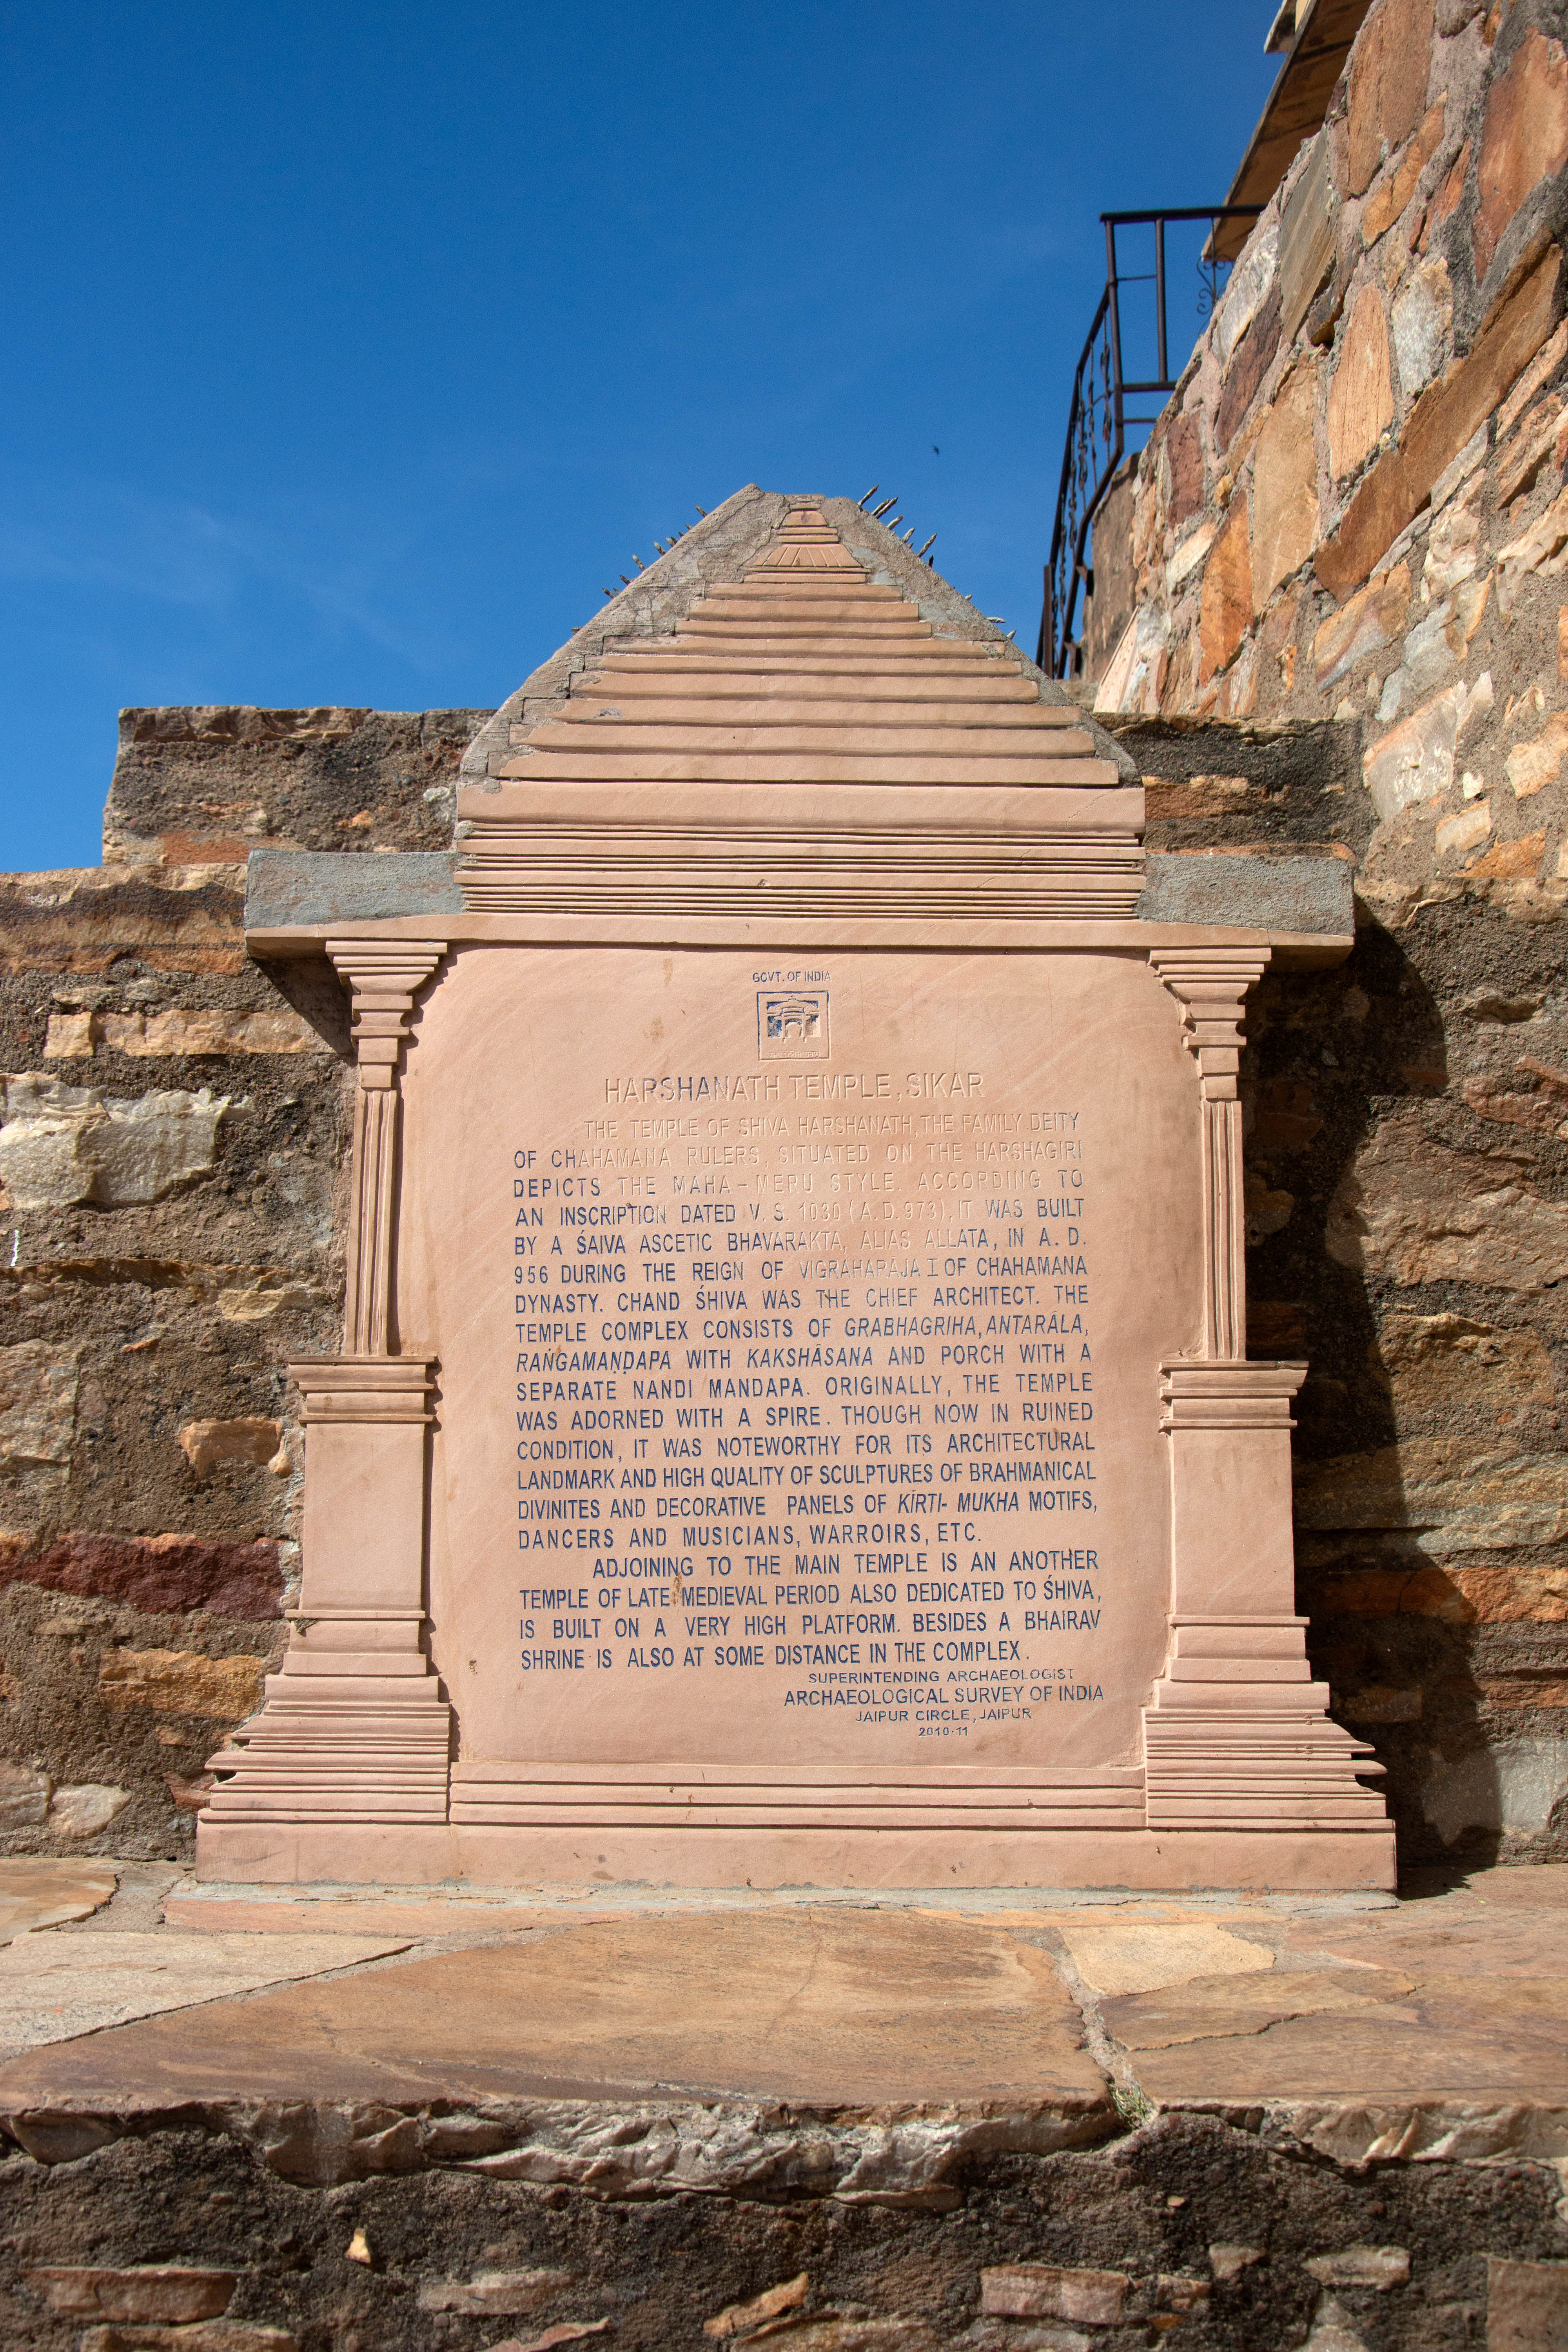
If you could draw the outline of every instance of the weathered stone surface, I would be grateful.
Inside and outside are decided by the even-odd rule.
[[[1405,2247],[1357,2245],[1308,2259],[1304,2266],[1309,2273],[1325,2285],[1373,2287],[1381,2293],[1409,2282],[1411,2257]]]
[[[1356,472],[1364,463],[1393,420],[1394,409],[1387,329],[1382,292],[1375,281],[1368,281],[1359,291],[1341,339],[1341,356],[1330,382],[1326,408],[1330,472],[1338,479]]]
[[[1314,441],[1315,370],[1300,363],[1274,399],[1258,437],[1254,466],[1251,578],[1254,610],[1261,613],[1279,585],[1309,559],[1318,534],[1317,461]]]
[[[1349,89],[1349,127],[1345,170],[1348,192],[1358,196],[1369,186],[1385,154],[1397,150],[1413,131],[1426,107],[1433,28],[1432,0],[1387,0],[1387,5],[1371,15],[1352,54]]]
[[[178,1441],[195,1475],[202,1478],[221,1463],[231,1462],[267,1465],[279,1453],[282,1431],[279,1421],[258,1418],[194,1422],[178,1431]]]
[[[242,869],[236,866],[202,864],[150,872],[100,867],[0,876],[0,972],[95,973],[104,971],[119,957],[134,954],[153,971],[238,972],[245,961],[242,930]]]
[[[1285,339],[1293,341],[1303,317],[1322,283],[1334,256],[1337,223],[1332,180],[1332,140],[1326,131],[1320,132],[1281,213],[1279,251],[1280,326]]]
[[[452,2280],[426,2281],[420,2285],[418,2300],[421,2310],[483,2315],[513,2315],[535,2310],[574,2284],[572,2273],[541,2268],[519,2271],[491,2270],[479,2273],[466,2282]],[[753,2313],[755,2321],[773,2316],[790,2304],[774,2302],[772,2308]]]
[[[1568,713],[1552,713],[1539,736],[1531,741],[1518,744],[1506,755],[1505,771],[1516,798],[1529,798],[1557,781],[1564,755],[1568,753]]]
[[[1451,688],[1423,704],[1366,752],[1363,765],[1365,781],[1380,817],[1386,823],[1405,807],[1437,797],[1452,785],[1459,713],[1459,693]]]
[[[201,859],[242,862],[252,848],[268,841],[318,851],[445,850],[450,840],[457,771],[466,745],[488,713],[458,710],[405,714],[334,709],[298,711],[217,708],[130,710],[121,713],[120,746],[104,822],[105,859],[123,865],[168,866]]]
[[[212,1168],[228,1097],[214,1098],[210,1092],[155,1091],[130,1100],[107,1097],[100,1088],[70,1087],[50,1077],[20,1075],[5,1078],[4,1119],[0,1126],[0,1181],[16,1208],[31,1209],[88,1203],[107,1208],[157,1201]]]
[[[1297,1525],[1308,1528],[1406,1528],[1414,1530],[1418,1549],[1436,1558],[1465,1551],[1500,1551],[1554,1543],[1568,1536],[1568,1455],[1521,1455],[1480,1449],[1460,1437],[1408,1440],[1403,1445],[1306,1466],[1297,1483]]]
[[[98,1035],[106,1048],[135,1057],[320,1054],[329,1050],[321,1035],[297,1014],[287,1010],[245,1013],[176,1008],[154,1014],[102,1014],[97,1021]]]
[[[1497,504],[1500,509],[1531,488],[1555,440],[1563,413],[1563,404],[1548,396],[1521,424],[1513,441],[1500,452],[1495,480]]]
[[[1199,681],[1226,668],[1251,624],[1253,610],[1253,580],[1245,499],[1237,500],[1215,545],[1205,572],[1201,600]]]
[[[1037,2263],[1015,2263],[981,2270],[982,2309],[990,2316],[1060,2318],[1097,2326],[1119,2326],[1130,2282],[1124,2273],[1100,2270],[1072,2269]]]
[[[237,2279],[234,2272],[157,2264],[121,2269],[78,2267],[42,2268],[25,2273],[26,2283],[42,2295],[51,2311],[70,2317],[92,2317],[116,2321],[155,2321],[174,2324],[216,2316],[226,2312]]]
[[[1438,371],[1452,334],[1453,305],[1447,264],[1438,258],[1416,267],[1396,291],[1391,308],[1393,345],[1401,391],[1406,401],[1414,397]]]
[[[1415,193],[1422,173],[1441,142],[1446,109],[1446,98],[1440,95],[1423,119],[1396,166],[1373,189],[1362,212],[1361,229],[1363,242],[1370,245],[1377,241],[1400,216]]]
[[[1204,505],[1205,472],[1200,425],[1195,415],[1178,415],[1165,437],[1164,449],[1170,474],[1170,521],[1176,527]]]
[[[101,1863],[26,1856],[12,1856],[0,1860],[0,1944],[42,1928],[88,1917],[112,1897],[118,1883],[116,1870]]]
[[[1478,173],[1479,202],[1474,228],[1477,277],[1485,276],[1508,226],[1532,189],[1568,163],[1568,58],[1561,44],[1529,26],[1502,76],[1494,83],[1488,103]]]
[[[282,1586],[277,1541],[223,1539],[184,1533],[141,1537],[83,1531],[40,1541],[26,1535],[0,1535],[0,1585],[20,1580],[57,1591],[118,1600],[147,1613],[177,1613],[195,1610],[248,1621],[275,1617],[279,1613]]]
[[[1139,919],[1152,922],[1215,922],[1262,927],[1268,929],[1348,937],[1354,928],[1353,872],[1347,860],[1333,856],[1259,857],[1155,855],[1147,858],[1145,887],[1138,905]]]
[[[78,2352],[300,2352],[299,2337],[288,2330],[221,2317],[184,2326],[176,2336],[160,2324],[97,2325],[85,2329],[78,2340]]]
[[[238,1721],[258,1705],[267,1660],[253,1656],[212,1657],[203,1654],[162,1649],[120,1650],[109,1654],[100,1670],[99,1687],[105,1705],[112,1708],[146,1708],[168,1715]]]
[[[731,2305],[704,2322],[702,2333],[718,2341],[757,2326],[763,2322],[775,2318],[784,2312],[798,2308],[805,2300],[810,2285],[809,2273],[802,2272],[742,2304]]]
[[[1499,609],[1504,618],[1510,618],[1522,582],[1534,572],[1555,577],[1568,567],[1568,488],[1564,488],[1526,529],[1499,551],[1496,577]]]
[[[1452,1278],[1522,1293],[1534,1293],[1560,1282],[1568,1244],[1568,1208],[1531,1192],[1521,1178],[1529,1163],[1500,1152],[1454,1154],[1427,1135],[1419,1108],[1384,1119],[1357,1150],[1331,1202],[1325,1240],[1329,1255],[1342,1265],[1391,1277],[1404,1286]]]
[[[0,1829],[7,1830],[39,1827],[46,1822],[51,1789],[49,1776],[9,1759],[0,1759]]]
[[[1321,624],[1313,639],[1314,673],[1318,686],[1324,688],[1347,673],[1355,664],[1390,643],[1403,626],[1410,605],[1411,576],[1408,563],[1402,563],[1376,579]]]
[[[1488,2352],[1553,2352],[1568,2343],[1568,2262],[1521,2262],[1490,2253],[1487,2256]]]
[[[1275,277],[1279,239],[1278,222],[1267,222],[1252,238],[1232,271],[1215,324],[1214,341],[1222,369],[1228,367],[1233,352],[1265,299]]]
[[[1475,575],[1479,565],[1481,529],[1477,501],[1481,485],[1478,482],[1472,488],[1447,503],[1435,519],[1428,538],[1422,579],[1429,595],[1441,598]]]
[[[257,847],[250,852],[246,869],[245,924],[247,930],[262,930],[292,925],[361,920],[401,915],[449,915],[462,912],[462,891],[457,877],[462,852],[441,851],[389,853],[373,856],[350,853],[302,853]]]
[[[130,1801],[130,1791],[111,1784],[88,1783],[55,1788],[48,1809],[46,1826],[59,1834],[76,1839],[99,1834],[117,1818]]]
[[[1531,1329],[1500,1329],[1450,1313],[1423,1315],[1396,1310],[1385,1316],[1369,1354],[1374,1377],[1389,1389],[1397,1416],[1405,1427],[1436,1423],[1474,1412],[1506,1423],[1529,1405],[1552,1403],[1557,1392],[1552,1360],[1538,1333]]]
[[[1560,256],[1553,247],[1499,310],[1466,358],[1455,360],[1439,380],[1422,392],[1400,444],[1380,457],[1356,492],[1338,530],[1317,550],[1316,569],[1325,587],[1339,600],[1359,585],[1426,502],[1438,476],[1480,425],[1545,340],[1553,324]]]
[[[0,1349],[0,1464],[58,1465],[69,1462],[74,1435],[79,1382],[79,1346],[59,1347],[46,1341],[25,1341]]]
[[[1252,410],[1257,394],[1279,352],[1281,337],[1280,300],[1278,289],[1271,291],[1230,362],[1215,416],[1215,434],[1216,446],[1222,454],[1228,450],[1237,430]]]

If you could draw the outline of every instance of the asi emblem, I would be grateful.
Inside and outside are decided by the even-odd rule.
[[[759,1057],[764,1061],[828,1060],[829,1055],[828,1028],[828,997],[826,991],[776,991],[758,992]]]

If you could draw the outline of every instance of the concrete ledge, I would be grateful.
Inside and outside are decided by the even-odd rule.
[[[1348,941],[1354,929],[1353,869],[1347,860],[1329,856],[1260,856],[1209,853],[1150,856],[1134,919],[1142,924],[1213,926]],[[363,921],[461,918],[466,911],[458,873],[463,852],[322,853],[259,849],[251,852],[247,868],[245,925],[247,933],[308,929]]]
[[[319,853],[258,848],[249,855],[246,873],[245,927],[247,932],[282,926],[320,925],[396,917],[461,915],[464,900],[456,877],[461,852]]]
[[[1275,931],[1346,936],[1354,930],[1353,867],[1347,859],[1331,856],[1260,856],[1208,853],[1153,855],[1147,857],[1145,887],[1136,908],[1140,921],[1196,923],[1257,928]]]

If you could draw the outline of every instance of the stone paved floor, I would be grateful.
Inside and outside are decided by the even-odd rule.
[[[1372,2352],[1408,2344],[1568,2345],[1568,1866],[1491,1871],[1390,1898],[660,1895],[642,1888],[435,1893],[202,1888],[170,1865],[0,1862],[0,2123],[18,2153],[0,2165],[14,2187],[91,2177],[104,2214],[190,2142],[184,2178],[205,2179],[225,2146],[266,2179],[330,2199],[375,2188],[406,2200],[488,2182],[495,2195],[697,2204],[728,2249],[721,2274],[777,2284],[739,2258],[753,2206],[963,2221],[1027,2268],[1039,2231],[991,2221],[1031,2166],[1084,2205],[1084,2227],[1054,2242],[1076,2276],[1097,2244],[1129,2287],[1018,2287],[1034,2317],[1002,2310],[1012,2289],[943,2254],[943,2295],[967,2297],[965,2333],[936,2328],[929,2312],[824,2317],[819,2296],[735,2326],[790,2335],[789,2350],[957,2342],[1047,2347],[1156,2341],[1179,2324],[1191,2343]],[[1328,2179],[1412,2182],[1403,2246],[1436,2247],[1428,2206],[1442,2205],[1459,2270],[1526,2258],[1512,2286],[1454,2288],[1430,2250],[1420,2311],[1402,2277],[1352,2277],[1389,2204],[1359,2192],[1373,2219],[1301,2223],[1312,2242],[1264,2288],[1225,2272],[1231,2242],[1285,2252],[1287,2196]],[[1205,2248],[1168,2292],[1215,2301],[1162,2305],[1160,2258],[1127,2252],[1105,2221],[1134,2161],[1174,2180],[1194,2148],[1205,2149]],[[421,2305],[405,2300],[361,2346],[498,2344],[471,2307]],[[1492,2306],[1547,2298],[1526,2332],[1479,2334]],[[1060,2299],[1127,2293],[1126,2326],[1074,2315]],[[672,2306],[627,2345],[706,2341]],[[205,2208],[177,2242],[154,2232],[147,2260],[185,2252],[215,2225]],[[188,2352],[283,2351],[232,2335],[179,2338]],[[157,2330],[91,2340],[91,2352],[175,2340]],[[305,2331],[300,2345],[353,2352],[353,2332]],[[0,2343],[76,2344],[70,2334],[5,2335]],[[1218,2326],[1231,2305],[1256,2311],[1238,2335]],[[1168,2196],[1166,2225],[1179,2236],[1182,2189]]]

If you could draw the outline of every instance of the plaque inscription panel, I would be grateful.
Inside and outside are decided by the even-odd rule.
[[[1106,953],[774,952],[463,947],[421,1011],[406,1077],[397,1314],[401,1333],[440,1361],[430,1522],[431,1652],[460,1720],[459,1774],[488,1764],[833,1767],[940,1774],[1070,1774],[1140,1761],[1140,1716],[1167,1651],[1169,1506],[1156,1368],[1194,1343],[1201,1292],[1198,1137],[1192,1068],[1170,998],[1142,955]]]

